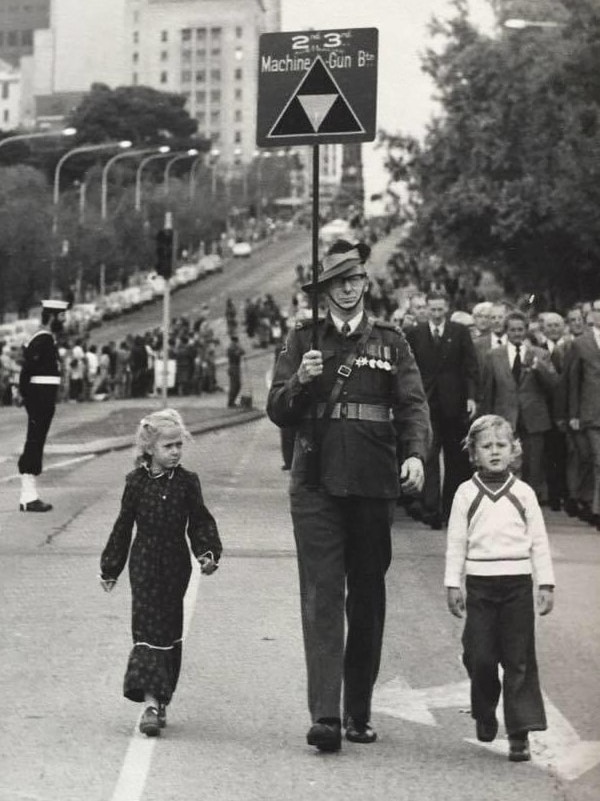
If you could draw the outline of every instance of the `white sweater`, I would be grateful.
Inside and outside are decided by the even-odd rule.
[[[444,583],[446,587],[459,587],[463,573],[469,575],[488,576],[534,574],[538,585],[554,585],[554,576],[547,534],[543,516],[533,489],[510,473],[505,483],[495,491],[486,486],[476,473],[471,479],[461,484],[455,494],[448,526],[445,576]]]

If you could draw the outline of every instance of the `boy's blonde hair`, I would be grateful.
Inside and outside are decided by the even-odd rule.
[[[166,429],[175,427],[179,429],[183,438],[191,441],[191,436],[185,425],[181,416],[175,409],[167,408],[152,413],[143,418],[139,423],[135,438],[135,462],[136,466],[149,463],[151,456],[151,449],[159,437]]]
[[[471,425],[464,441],[464,447],[468,452],[471,463],[475,465],[475,455],[476,443],[479,435],[490,428],[506,432],[511,443],[512,447],[512,463],[519,459],[522,453],[522,449],[519,439],[515,437],[512,427],[508,421],[499,415],[491,414],[487,414],[476,419]]]

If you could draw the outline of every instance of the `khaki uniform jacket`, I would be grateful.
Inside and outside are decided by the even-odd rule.
[[[325,491],[334,496],[357,496],[379,498],[395,498],[400,492],[399,463],[411,455],[426,459],[431,436],[428,406],[416,362],[401,329],[391,324],[375,321],[373,329],[356,362],[339,398],[340,404],[370,404],[391,410],[390,420],[333,419],[317,421],[317,437],[320,447],[320,482]],[[299,322],[290,333],[277,361],[267,404],[267,414],[280,427],[297,427],[292,474],[291,493],[306,485],[308,477],[308,448],[312,440],[311,403],[324,403],[328,400],[340,366],[360,339],[367,322],[366,314],[355,332],[346,338],[340,334],[329,316],[319,322],[318,340],[324,363],[323,375],[306,385],[301,385],[296,374],[304,353],[311,349],[312,330],[310,321]]]

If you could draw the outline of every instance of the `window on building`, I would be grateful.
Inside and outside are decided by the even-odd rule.
[[[161,52],[161,57],[160,55],[161,61],[167,61],[168,59],[168,51],[164,50],[162,51]]]
[[[196,38],[198,42],[203,42],[206,40],[207,32],[206,28],[197,28],[196,31]]]
[[[4,110],[3,115],[3,121],[4,123],[8,123],[9,121],[9,112],[8,110]]]
[[[210,116],[211,125],[216,125],[220,124],[220,111],[218,110],[215,110],[211,111]]]
[[[235,131],[234,134],[234,143],[239,145],[242,141],[242,135],[241,131]]]
[[[215,130],[216,131],[211,131],[210,136],[211,141],[214,143],[218,143],[220,140],[220,132]]]
[[[242,69],[240,68],[236,68],[234,72],[234,76],[235,80],[242,80]]]
[[[139,56],[138,52],[134,52],[132,55],[132,59],[133,63],[137,64],[139,60]]]
[[[187,28],[186,29],[182,29],[181,34],[181,38],[183,42],[186,42],[191,41],[191,37],[192,33],[191,29]]]
[[[221,91],[217,89],[218,90],[211,90],[210,95],[210,97],[211,103],[215,104],[216,103],[220,103],[221,99]]]
[[[243,28],[240,26],[236,26],[235,30],[235,34],[237,39],[241,39],[243,36]]]
[[[21,42],[22,46],[29,47],[33,45],[33,30],[25,30],[21,32]]]
[[[138,83],[138,76],[137,72],[134,72],[132,76],[132,83],[133,85],[137,85]]]
[[[183,50],[181,56],[182,58],[182,62],[187,64],[191,62],[192,58],[192,54],[190,50]]]
[[[204,91],[197,91],[196,94],[196,103],[200,105],[201,105],[205,104],[206,100],[206,92]]]
[[[9,98],[9,93],[10,85],[8,81],[6,81],[2,83],[2,99],[6,99],[5,100]]]
[[[192,97],[191,92],[187,91],[182,93],[186,101],[186,103],[191,104]]]
[[[206,121],[206,112],[204,111],[197,111],[195,116],[199,124],[204,125],[205,125]]]
[[[241,101],[242,99],[242,89],[240,88],[236,88],[234,94],[235,100]]]
[[[4,46],[4,32],[2,31],[0,31],[0,47]]]
[[[216,47],[212,47],[211,50],[211,56],[220,56],[221,54],[221,50],[220,46]]]
[[[190,83],[192,78],[192,74],[191,70],[185,70],[181,72],[181,82],[184,83]]]
[[[133,42],[134,44],[138,44],[139,42],[139,33],[138,31],[134,31],[133,34]]]
[[[139,22],[140,18],[140,14],[138,10],[135,10],[133,13],[133,20],[134,24],[140,23]]]
[[[9,31],[7,37],[7,43],[9,47],[14,47],[18,45],[18,36],[16,31]]]
[[[160,37],[162,42],[167,42],[168,40],[168,31],[164,30],[162,31],[161,32],[161,37]]]
[[[211,29],[211,38],[214,44],[221,40],[222,29],[219,27],[214,27],[212,28]]]
[[[204,70],[197,70],[196,73],[196,82],[199,83],[204,83],[206,80],[206,71]]]
[[[211,79],[211,81],[215,82],[219,82],[221,79],[221,70],[219,69],[211,69],[210,75]]]
[[[168,83],[168,72],[164,71],[160,73],[160,83],[164,84]]]
[[[235,113],[234,117],[236,122],[241,122],[242,120],[242,113],[239,109],[235,111]]]
[[[198,60],[204,60],[206,57],[206,50],[205,48],[201,48],[196,50],[196,56]]]
[[[237,46],[235,50],[235,57],[236,61],[241,61],[243,58],[243,50],[241,46]]]

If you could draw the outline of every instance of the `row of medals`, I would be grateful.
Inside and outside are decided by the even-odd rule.
[[[379,369],[387,371],[392,371],[392,365],[386,360],[370,358],[370,359],[365,356],[361,356],[356,358],[355,363],[356,367],[365,367],[367,366],[373,369]]]

